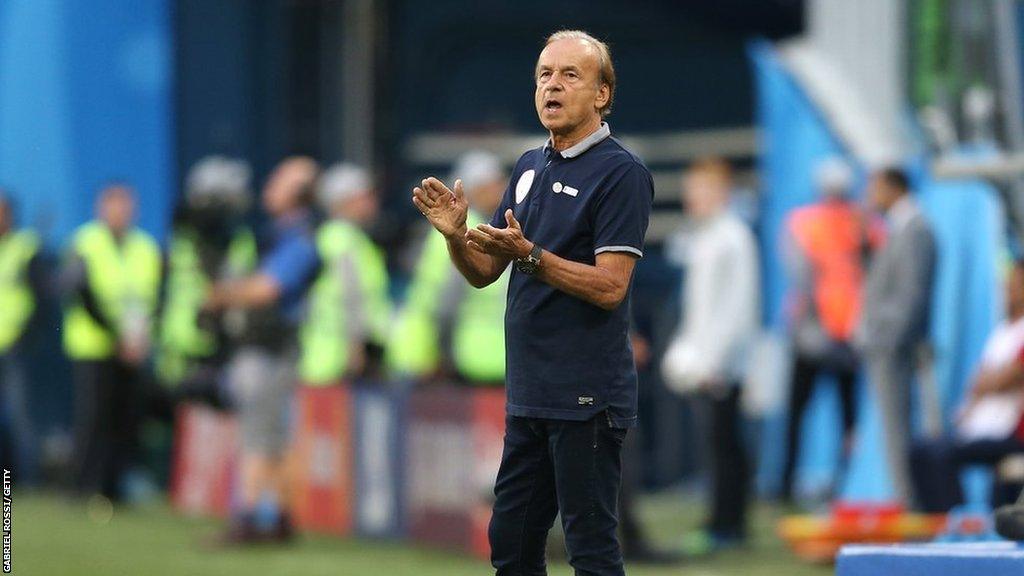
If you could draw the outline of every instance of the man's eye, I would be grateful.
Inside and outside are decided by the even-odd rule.
[[[575,79],[578,77],[577,73],[569,71],[570,72],[566,72],[565,76],[570,79]]]
[[[539,81],[540,80],[545,80],[549,78],[551,74],[550,72],[546,71],[545,72],[541,72],[538,76]]]

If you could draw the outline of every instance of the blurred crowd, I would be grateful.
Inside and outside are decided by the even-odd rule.
[[[451,265],[441,236],[424,237],[402,308],[394,310],[384,252],[368,232],[379,218],[378,196],[368,170],[347,162],[324,168],[308,156],[283,159],[268,176],[255,208],[250,166],[243,160],[214,156],[199,161],[188,171],[165,253],[154,238],[134,225],[137,193],[128,182],[111,182],[98,191],[94,219],[78,228],[63,252],[56,280],[64,310],[61,335],[73,378],[73,446],[68,486],[73,496],[115,503],[126,498],[126,478],[140,462],[140,426],[149,419],[171,424],[178,402],[200,402],[237,414],[241,435],[238,511],[220,541],[236,543],[291,539],[294,528],[289,513],[291,403],[297,386],[329,386],[362,380],[443,381],[475,386],[501,386],[504,376],[504,305],[506,277],[485,290],[470,290]],[[19,342],[31,325],[36,301],[46,282],[38,264],[40,243],[34,231],[14,229],[13,202],[4,194],[0,203],[0,315],[5,465],[27,484],[35,440],[24,391],[30,372]],[[496,208],[507,183],[501,162],[486,152],[472,152],[456,163],[452,177],[462,179],[474,221],[484,221]]]
[[[288,512],[290,407],[296,388],[359,381],[454,382],[469,386],[502,386],[505,370],[503,317],[509,272],[485,290],[472,289],[450,263],[444,238],[434,232],[424,236],[403,297],[394,300],[384,253],[370,232],[379,215],[379,198],[370,172],[349,162],[322,168],[311,157],[287,157],[267,177],[255,208],[251,170],[244,160],[215,156],[203,159],[188,171],[166,250],[133,223],[138,196],[130,183],[112,182],[98,191],[94,219],[78,228],[64,249],[57,281],[64,309],[61,337],[74,379],[73,452],[68,488],[80,498],[122,499],[125,477],[139,462],[139,429],[145,418],[171,422],[178,401],[201,402],[236,413],[241,430],[240,495],[237,510],[221,539],[225,544],[290,539],[294,529]],[[658,367],[668,388],[698,403],[708,417],[704,432],[711,484],[706,526],[690,539],[694,549],[709,550],[741,544],[746,540],[754,454],[744,434],[741,400],[762,330],[759,246],[779,247],[790,275],[787,315],[792,367],[788,391],[787,445],[781,498],[794,500],[804,413],[823,373],[837,381],[842,410],[834,420],[843,439],[837,461],[843,471],[857,430],[861,377],[866,371],[884,430],[886,464],[899,502],[931,511],[947,510],[963,501],[956,475],[965,464],[999,465],[1009,455],[1024,452],[1024,263],[1006,267],[1006,319],[993,332],[953,430],[943,430],[934,382],[930,379],[929,312],[938,258],[934,233],[915,201],[910,179],[896,167],[870,173],[864,203],[857,200],[855,170],[836,157],[815,168],[819,199],[790,213],[784,237],[759,244],[750,225],[732,209],[732,168],[722,159],[703,159],[688,166],[679,185],[688,223],[666,245],[666,256],[685,270],[680,323]],[[46,281],[39,265],[40,240],[32,230],[14,227],[14,203],[0,193],[0,401],[3,411],[0,456],[17,479],[31,479],[35,437],[25,394],[31,374],[20,345]],[[474,151],[459,159],[450,176],[461,179],[471,208],[469,225],[488,220],[507,186],[504,165],[488,152]],[[636,486],[627,480],[622,494],[623,540],[627,555],[655,558],[639,527],[633,503]],[[912,406],[921,406],[926,438],[912,434]],[[647,362],[648,347],[638,337],[633,348],[639,365]],[[626,451],[627,464],[638,458],[634,439]]]

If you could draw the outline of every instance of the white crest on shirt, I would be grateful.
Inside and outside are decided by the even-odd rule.
[[[515,194],[515,198],[516,204],[521,203],[525,198],[531,189],[535,174],[535,170],[531,169],[524,172],[520,177],[516,185]]]

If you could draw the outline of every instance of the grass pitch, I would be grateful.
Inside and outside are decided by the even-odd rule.
[[[337,539],[323,536],[304,536],[295,546],[223,551],[207,551],[200,544],[217,532],[217,521],[180,517],[163,505],[117,509],[107,523],[90,518],[83,504],[72,504],[55,495],[16,493],[13,505],[13,574],[48,576],[253,576],[258,575],[359,576],[480,576],[493,573],[486,562],[451,553],[419,548],[403,543]],[[758,506],[754,518],[753,540],[748,548],[669,568],[626,567],[631,576],[687,575],[692,576],[824,576],[832,573],[832,568],[802,564],[785,549],[772,532],[778,511],[766,506]],[[642,510],[648,532],[663,546],[677,543],[681,533],[697,525],[702,505],[673,493],[644,498]],[[553,549],[549,561],[551,576],[569,576],[571,572],[561,550]]]

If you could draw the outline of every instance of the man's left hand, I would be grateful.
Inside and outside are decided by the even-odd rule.
[[[481,224],[474,228],[467,230],[466,239],[469,247],[480,252],[496,256],[505,257],[511,259],[519,259],[527,257],[533,248],[533,243],[524,238],[520,224],[514,217],[512,209],[507,209],[505,213],[507,225],[506,229],[499,229],[486,224]]]

